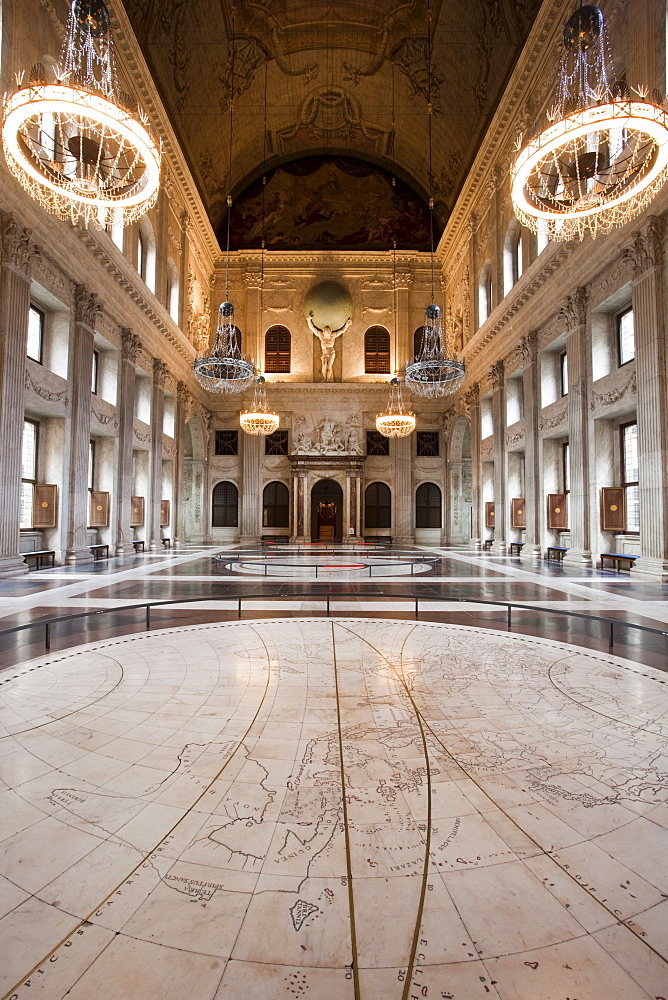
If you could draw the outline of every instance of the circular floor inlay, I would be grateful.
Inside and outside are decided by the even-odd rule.
[[[136,998],[362,1000],[406,1000],[410,997],[625,1000],[653,997],[665,974],[666,852],[668,846],[665,749],[668,694],[653,670],[550,641],[456,626],[383,620],[302,618],[196,626],[101,642],[24,665],[0,691],[0,875],[7,879],[0,995],[30,996],[38,977],[41,1000]]]

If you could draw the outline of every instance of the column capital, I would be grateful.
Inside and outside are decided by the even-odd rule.
[[[496,391],[504,387],[505,363],[502,358],[493,364],[489,372],[489,378],[491,381],[493,391]]]
[[[660,267],[663,262],[662,233],[663,227],[663,220],[654,216],[650,216],[642,230],[632,233],[631,244],[624,249],[623,257],[631,262],[634,279],[638,279],[647,271],[655,267]]]
[[[177,381],[176,392],[177,404],[182,407],[187,411],[189,410],[192,404],[192,397],[185,383],[181,381]]]
[[[5,213],[0,215],[0,263],[9,264],[24,273],[26,277],[30,277],[33,264],[37,262],[41,255],[37,244],[32,241],[32,230],[22,226],[13,213]]]
[[[169,371],[168,367],[162,359],[154,357],[152,360],[153,372],[153,384],[155,388],[164,388]]]
[[[521,358],[526,366],[536,361],[537,355],[538,335],[538,331],[532,331],[519,341],[516,349],[517,353]]]
[[[578,286],[562,303],[559,309],[560,316],[566,323],[568,331],[585,324],[586,318],[587,293],[584,287]]]
[[[130,328],[121,328],[121,350],[123,360],[135,362],[142,351],[142,344],[140,339]]]
[[[79,284],[75,286],[75,318],[77,322],[87,326],[90,330],[94,330],[96,318],[103,308],[97,294],[90,291],[87,285],[83,284]]]
[[[471,408],[479,405],[480,397],[480,386],[478,382],[474,382],[464,394],[463,398],[465,406],[470,410]]]

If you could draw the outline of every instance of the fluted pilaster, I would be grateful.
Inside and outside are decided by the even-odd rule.
[[[261,456],[265,438],[259,436],[245,435],[243,442],[243,455],[242,488],[240,492],[241,510],[241,542],[259,542],[261,535],[262,480],[261,469]]]
[[[116,478],[116,533],[115,554],[119,556],[133,554],[132,541],[133,533],[130,527],[131,513],[130,507],[133,490],[133,439],[135,400],[135,362],[141,350],[141,341],[130,329],[123,329],[121,333],[121,354],[119,368],[117,399],[118,428]]]
[[[562,305],[561,314],[568,332],[566,347],[568,367],[568,429],[570,482],[569,513],[570,547],[564,558],[564,563],[580,566],[592,566],[591,556],[589,466],[589,426],[588,405],[590,377],[586,319],[586,294],[584,288],[577,288]]]

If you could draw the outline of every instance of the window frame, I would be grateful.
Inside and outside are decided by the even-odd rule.
[[[421,457],[440,458],[440,435],[439,431],[416,431],[416,457]],[[426,449],[428,438],[432,446],[435,444],[435,449],[431,448]]]
[[[46,321],[46,315],[45,311],[35,304],[31,302],[29,305],[28,330],[26,341],[26,357],[43,366],[44,352],[44,345]],[[39,358],[34,357],[32,354],[28,353],[29,343],[30,317],[31,313],[37,314],[40,318],[39,341]]]
[[[289,453],[289,445],[288,430],[279,428],[271,434],[265,437],[265,455],[270,456],[287,457]]]
[[[420,483],[415,492],[415,523],[416,529],[433,529],[442,530],[443,516],[443,493],[438,484],[431,481]],[[418,501],[421,496],[427,496],[427,500],[432,498],[434,489],[438,492],[438,504],[432,503],[422,503]],[[438,518],[430,516],[437,510]],[[437,520],[438,524],[428,523],[432,520]],[[424,519],[427,523],[419,523]]]
[[[235,483],[230,480],[221,480],[214,485],[211,495],[211,526],[215,528],[238,528],[239,524],[239,493],[238,488]],[[233,509],[233,504],[227,500],[216,503],[216,492],[220,486],[230,486],[233,488],[235,495],[233,524],[229,512]],[[216,523],[216,510],[222,512],[222,522],[229,521],[231,523]]]
[[[367,484],[364,491],[364,522],[365,530],[387,530],[392,528],[392,491],[388,484],[381,481],[376,480]],[[368,498],[370,492],[375,486],[377,494],[381,492],[377,487],[383,487],[382,495],[387,497],[387,503],[378,500],[374,503],[370,503]],[[374,512],[370,520],[369,512]]]
[[[289,374],[291,370],[291,332],[287,327],[281,324],[274,324],[266,330],[264,340],[264,371],[269,374]],[[269,336],[276,337],[277,345],[275,349],[269,350]],[[287,343],[287,347],[281,347],[281,338]]]
[[[263,528],[290,528],[290,491],[288,486],[280,480],[272,480],[264,485],[262,497],[262,524]],[[286,501],[282,503],[275,502],[271,503],[267,503],[267,492],[270,487],[281,487],[285,492]],[[269,523],[272,519],[268,516],[269,512],[273,512],[273,523]],[[278,490],[274,489],[274,495]]]
[[[364,374],[391,374],[390,366],[391,340],[389,331],[383,326],[379,324],[375,324],[367,328],[364,335]],[[387,349],[379,349],[378,342],[381,338]],[[372,338],[376,339],[375,350],[369,342]]]
[[[91,375],[91,393],[98,396],[99,384],[100,360],[101,352],[97,349],[93,348],[93,353]]]
[[[634,311],[632,305],[618,312],[615,316],[616,342],[618,367],[622,367],[630,363],[635,360],[636,354]],[[625,361],[622,360],[622,345],[621,326],[623,318],[630,314],[633,318],[633,355]]]
[[[218,457],[231,457],[238,456],[239,452],[239,432],[235,429],[227,430],[229,429],[215,429],[214,438],[214,455]],[[224,443],[230,444],[230,448],[225,450],[221,450]],[[227,442],[224,442],[222,436],[229,435]],[[232,451],[232,441],[234,443]]]
[[[639,464],[639,453],[637,433],[638,424],[636,419],[619,425],[620,441],[620,457],[621,485],[624,490],[625,502],[625,523],[624,534],[633,535],[640,535],[639,485],[639,480],[627,480],[625,437],[625,433],[628,428],[632,427],[636,427],[636,445],[637,459]],[[628,528],[629,505],[628,500],[628,491],[631,487],[636,489],[638,498],[638,528]]]
[[[378,430],[371,429],[366,430],[366,455],[374,457],[385,457],[390,455],[390,439],[381,434]],[[370,449],[370,443],[374,444]],[[377,448],[380,450],[375,450]]]
[[[560,398],[563,398],[568,395],[568,355],[566,349],[559,353],[559,380]]]
[[[24,429],[23,433],[25,436],[25,425],[30,424],[35,428],[34,459],[34,478],[23,477],[23,439],[22,443],[21,470],[21,501],[23,498],[23,484],[30,484],[31,488],[31,497],[34,496],[34,488],[38,480],[38,472],[40,437],[40,425],[38,421],[24,415]],[[30,509],[31,510],[30,525],[20,525],[20,531],[34,531],[34,519],[32,511],[32,499]]]

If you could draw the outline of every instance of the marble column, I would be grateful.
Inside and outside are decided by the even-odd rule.
[[[465,402],[469,408],[470,414],[471,446],[471,476],[472,502],[471,549],[480,550],[482,542],[482,474],[481,451],[482,430],[481,421],[480,390],[479,383],[475,382],[468,390],[465,396]]]
[[[184,535],[184,459],[185,433],[187,413],[191,398],[184,382],[177,382],[175,421],[175,444],[176,448],[174,466],[172,501],[172,529],[173,533],[172,546],[176,549],[180,548]]]
[[[264,437],[245,434],[243,438],[242,477],[242,487],[240,493],[241,519],[241,542],[256,543],[261,540],[262,477],[262,455],[264,443]]]
[[[306,476],[293,474],[292,480],[293,484],[293,513],[292,534],[291,541],[296,542],[302,542],[310,539],[310,527],[307,520],[306,502],[308,493]]]
[[[118,557],[135,553],[132,544],[133,532],[130,527],[131,513],[131,498],[133,491],[133,448],[135,397],[135,363],[141,351],[141,342],[138,336],[128,329],[121,329],[121,355],[118,376],[117,401],[118,426],[115,498],[116,520],[116,532],[115,553]]]
[[[663,254],[662,247],[662,220],[650,216],[642,232],[634,234],[632,247],[626,252],[633,265],[634,276],[632,288],[636,357],[641,555],[631,570],[634,577],[668,583],[668,401]]]
[[[586,293],[584,288],[577,288],[562,304],[560,313],[566,325],[567,334],[566,347],[568,370],[568,424],[570,481],[569,514],[570,546],[564,558],[564,563],[581,567],[592,566],[590,531],[589,440],[588,387],[591,381],[586,326]]]
[[[414,542],[414,501],[412,475],[412,459],[413,435],[407,437],[392,439],[392,448],[394,452],[395,478],[395,487],[393,508],[393,541],[399,544],[409,544]]]
[[[73,331],[69,350],[68,377],[71,399],[69,430],[69,471],[64,480],[67,485],[67,538],[66,563],[71,565],[91,562],[93,557],[87,545],[87,526],[89,522],[89,503],[88,482],[91,412],[91,381],[95,320],[101,308],[97,295],[82,284],[76,286]]]
[[[498,360],[490,371],[493,389],[492,400],[494,474],[494,521],[495,525],[492,551],[498,554],[507,554],[507,528],[509,517],[507,507],[507,473],[506,444],[505,440],[507,420],[505,378],[505,365],[503,360]]]
[[[159,358],[153,358],[151,404],[150,479],[148,507],[149,513],[149,551],[157,551],[161,544],[160,512],[162,495],[163,428],[164,424],[164,386],[168,371],[167,365]]]
[[[520,559],[529,562],[541,557],[540,524],[541,494],[539,450],[539,435],[540,393],[538,362],[538,331],[533,331],[520,341],[519,348],[523,361],[523,379],[525,463],[525,500],[526,522],[524,545],[520,552]]]
[[[0,577],[28,572],[27,566],[19,552],[20,526],[20,491],[24,410],[24,386],[26,347],[30,299],[30,280],[31,266],[38,255],[37,246],[31,241],[31,230],[23,228],[15,217],[9,213],[0,216],[0,414],[0,488],[2,492],[2,503],[0,507]]]

